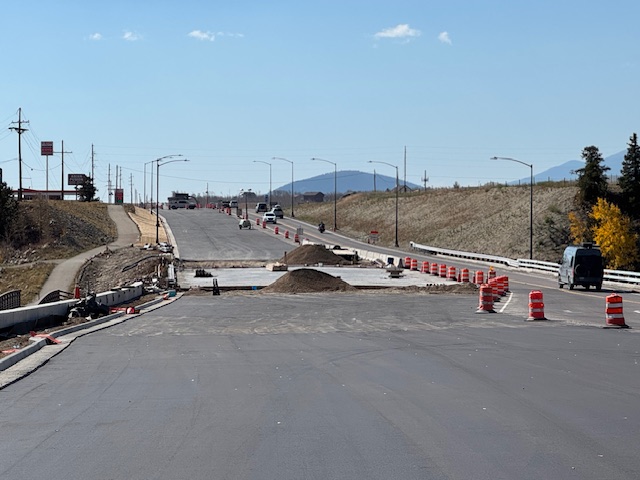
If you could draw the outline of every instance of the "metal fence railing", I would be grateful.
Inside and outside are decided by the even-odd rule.
[[[559,264],[553,262],[525,259],[511,259],[504,257],[495,256],[475,253],[451,250],[428,246],[418,244],[414,242],[409,242],[412,248],[429,254],[440,255],[444,255],[492,263],[498,263],[510,266],[510,267],[535,270],[557,273],[559,268]],[[640,285],[640,272],[636,272],[604,269],[604,280],[614,282]]]

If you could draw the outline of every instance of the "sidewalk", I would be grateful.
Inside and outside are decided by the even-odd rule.
[[[55,290],[60,290],[70,292],[73,290],[75,278],[82,267],[88,259],[104,251],[107,247],[110,249],[115,249],[134,244],[138,239],[140,234],[137,226],[125,211],[123,206],[119,205],[108,205],[108,214],[117,226],[118,236],[114,242],[106,246],[97,247],[69,259],[63,260],[56,266],[41,289],[39,297],[32,304],[36,303],[47,294]]]

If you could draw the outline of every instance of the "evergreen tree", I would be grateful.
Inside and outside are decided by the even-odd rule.
[[[619,185],[622,191],[623,204],[625,211],[631,218],[640,219],[640,148],[638,145],[637,133],[633,133],[629,142],[627,152],[622,163],[621,175],[619,179]]]
[[[598,148],[594,146],[588,146],[583,149],[582,153],[582,157],[585,161],[585,167],[576,170],[578,177],[577,183],[578,191],[576,199],[579,207],[588,211],[597,203],[598,199],[607,197],[608,189],[606,173],[610,168],[602,164],[603,160]]]
[[[97,191],[96,187],[94,186],[93,179],[87,176],[85,176],[83,183],[79,186],[78,192],[79,200],[85,202],[89,202],[95,200],[95,195]]]
[[[2,182],[0,185],[0,238],[6,238],[11,226],[14,222],[18,213],[18,204],[13,195],[12,188],[7,186],[6,182]]]

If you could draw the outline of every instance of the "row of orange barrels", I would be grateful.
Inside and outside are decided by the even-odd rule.
[[[443,278],[464,283],[472,282],[477,285],[481,285],[485,283],[485,271],[479,270],[473,273],[473,278],[470,278],[470,271],[466,268],[462,268],[458,270],[453,266],[449,266],[426,261],[423,261],[420,266],[420,272],[429,274]],[[509,291],[508,277],[504,276],[498,277],[495,270],[491,267],[488,271],[486,277],[487,283],[493,279],[498,286],[498,297]],[[405,257],[404,264],[398,266],[417,271],[419,263],[417,259],[409,257]]]

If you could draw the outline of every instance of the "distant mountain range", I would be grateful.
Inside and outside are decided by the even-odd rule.
[[[394,190],[396,178],[385,175],[351,170],[337,171],[337,193],[342,194],[349,192],[362,192]],[[584,167],[584,160],[571,160],[538,173],[534,170],[534,183],[553,181],[573,180],[577,179],[576,170]],[[334,173],[326,173],[313,177],[294,181],[294,191],[298,193],[319,192],[326,194],[332,194],[334,190]],[[620,175],[622,164],[626,150],[624,150],[604,158],[604,164],[611,169],[606,173],[610,176],[616,177]],[[529,184],[530,178],[529,176],[508,183],[512,185],[523,184]],[[291,182],[274,189],[276,191],[291,192]],[[407,187],[413,190],[423,188],[422,186],[407,182]],[[403,187],[404,183],[401,178],[398,183]]]
[[[534,183],[548,181],[577,180],[576,170],[584,167],[584,160],[571,160],[559,165],[551,168],[539,173],[535,173],[535,164],[534,167]],[[627,150],[625,150],[604,158],[604,165],[610,167],[607,175],[615,177],[620,176],[623,160]],[[529,184],[530,178],[526,177],[509,183],[510,184]]]
[[[349,192],[357,192],[394,190],[396,182],[395,177],[391,177],[384,175],[358,171],[347,170],[345,171],[338,171],[334,178],[334,173],[328,173],[305,179],[298,180],[294,180],[294,190],[296,193],[319,192],[326,194],[333,194],[335,185],[338,193],[343,194]],[[291,182],[275,189],[275,191],[291,192]],[[418,189],[422,187],[412,183],[407,182],[407,186],[411,189]],[[401,188],[405,185],[401,178],[399,181]]]

